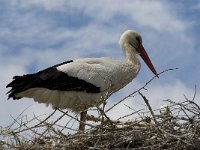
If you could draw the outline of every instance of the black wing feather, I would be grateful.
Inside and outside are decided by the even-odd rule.
[[[70,91],[84,91],[88,93],[99,93],[100,91],[100,87],[96,87],[96,86],[90,83],[83,80],[79,79],[78,78],[69,76],[65,73],[61,71],[57,70],[57,68],[56,67],[61,65],[73,62],[72,59],[71,61],[67,61],[60,64],[55,65],[46,69],[33,74],[29,74],[21,76],[15,76],[13,77],[13,81],[6,86],[7,88],[10,87],[11,87],[11,89],[8,93],[8,99],[11,98],[16,99],[20,99],[20,97],[16,97],[15,94],[22,92],[31,88],[46,88],[50,90]]]

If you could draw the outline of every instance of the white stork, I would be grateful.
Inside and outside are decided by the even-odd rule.
[[[87,58],[67,61],[53,66],[33,74],[28,74],[21,76],[14,76],[12,82],[7,85],[7,87],[11,87],[11,89],[8,93],[8,98],[19,99],[23,97],[33,98],[35,102],[50,104],[56,108],[67,108],[75,112],[81,112],[79,130],[84,130],[86,118],[87,110],[90,107],[98,106],[104,102],[110,96],[115,92],[119,90],[125,86],[135,78],[138,73],[140,69],[140,65],[139,56],[141,56],[146,64],[154,74],[158,77],[158,75],[147,54],[142,44],[142,39],[139,33],[132,30],[126,30],[121,36],[119,42],[120,46],[124,52],[125,58],[124,60],[120,60],[109,58]]]
[[[166,117],[165,118],[168,117],[172,114],[171,113],[170,109],[168,105],[161,105],[160,108],[160,113],[161,117],[164,117],[162,118]]]

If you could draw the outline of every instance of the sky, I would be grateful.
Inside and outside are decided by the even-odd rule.
[[[180,1],[166,0],[161,1],[155,0],[128,0],[124,1],[118,0],[105,0],[97,1],[87,0],[83,1],[73,0],[0,0],[0,77],[1,81],[0,88],[0,126],[6,126],[13,120],[11,116],[15,117],[28,107],[30,107],[24,112],[29,115],[36,114],[45,114],[53,111],[51,107],[47,107],[43,104],[37,104],[31,99],[24,99],[17,101],[7,100],[6,92],[10,89],[6,89],[6,85],[11,82],[13,76],[36,72],[42,69],[67,60],[91,57],[111,57],[120,59],[124,58],[122,51],[119,46],[118,42],[121,34],[126,30],[131,29],[140,33],[143,39],[143,44],[157,71],[160,72],[169,68],[179,68],[179,69],[162,74],[159,79],[155,79],[148,87],[148,91],[142,91],[147,98],[154,109],[158,108],[163,104],[165,99],[171,99],[175,101],[180,101],[184,100],[184,94],[190,99],[194,96],[194,87],[197,86],[196,102],[200,99],[200,70],[199,66],[200,62],[200,46],[199,42],[200,36],[200,0],[194,0]],[[111,96],[107,104],[110,106],[137,89],[146,83],[153,75],[142,61],[142,67],[140,72],[136,79],[120,91]],[[147,109],[140,97],[136,98],[129,98],[124,102],[108,114],[113,119],[131,112],[124,104],[125,104],[136,110],[140,108]]]

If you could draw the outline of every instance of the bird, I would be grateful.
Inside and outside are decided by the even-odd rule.
[[[173,117],[173,116],[169,106],[167,105],[161,105],[160,108],[160,115],[161,119],[162,119],[166,122],[167,121],[168,122],[172,122],[173,120],[172,121]]]
[[[160,115],[163,117],[169,117],[171,113],[170,109],[168,105],[161,105],[160,108]]]
[[[129,83],[136,77],[140,70],[141,65],[140,60],[140,56],[146,64],[156,77],[159,77],[148,55],[143,46],[142,38],[140,34],[134,30],[126,30],[121,36],[119,40],[119,44],[124,53],[125,58],[121,60],[114,58],[105,57],[95,58],[85,58],[67,61],[50,67],[32,74],[27,74],[19,76],[14,76],[12,81],[5,87],[12,88],[7,92],[8,96],[8,99],[12,98],[14,100],[24,98],[33,98],[35,102],[51,105],[55,108],[68,109],[76,113],[80,113],[80,119],[79,130],[84,132],[86,120],[87,111],[90,107],[94,107],[99,106],[104,102],[114,93],[118,91],[124,87]]]

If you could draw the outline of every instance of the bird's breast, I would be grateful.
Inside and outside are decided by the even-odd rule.
[[[112,92],[113,93],[119,90],[125,86],[133,80],[137,75],[140,69],[140,64],[124,63],[121,64],[116,68],[111,72],[113,72],[112,76],[109,77],[111,78],[106,80],[110,81],[110,88]],[[109,89],[109,87],[106,88]]]

